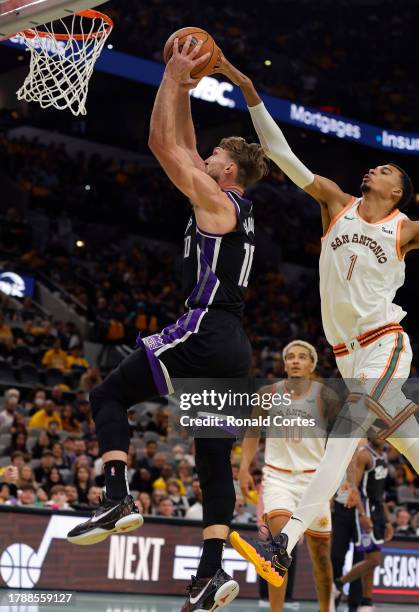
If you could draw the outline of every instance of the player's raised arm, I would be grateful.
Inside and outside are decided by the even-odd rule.
[[[400,256],[403,257],[411,250],[419,249],[419,221],[414,221],[407,219],[402,222],[400,238]]]
[[[179,52],[177,38],[174,43],[173,57],[167,65],[164,76],[156,97],[150,123],[149,146],[169,178],[191,201],[198,208],[213,214],[220,219],[220,232],[232,231],[236,224],[236,219],[234,210],[228,198],[216,181],[207,174],[196,167],[188,153],[177,143],[175,109],[182,83],[189,79],[191,71],[207,59],[208,54],[196,58],[202,45],[198,43],[188,54],[190,39],[184,45],[181,53]]]
[[[323,206],[327,207],[331,219],[340,212],[341,208],[347,205],[351,198],[349,194],[343,192],[337,184],[326,178],[313,174],[301,161],[291,149],[282,131],[271,116],[257,93],[251,80],[237,69],[222,56],[220,66],[217,67],[216,72],[220,72],[229,78],[236,85],[240,87],[249,109],[255,129],[259,137],[260,142],[267,156],[299,187],[304,190],[319,202]]]
[[[190,90],[197,86],[199,79],[191,79],[180,85],[176,107],[176,113],[175,117],[176,125],[176,138],[177,144],[187,152],[195,167],[203,171],[205,170],[205,163],[198,151],[195,130],[193,123],[191,109]]]

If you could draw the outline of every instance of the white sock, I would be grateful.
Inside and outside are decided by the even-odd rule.
[[[282,531],[288,536],[287,551],[289,555],[300,538],[311,523],[320,513],[325,502],[329,501],[339,488],[348,466],[360,439],[334,438],[329,438],[324,456],[313,478],[304,493],[299,505],[293,515],[297,520],[290,519]]]

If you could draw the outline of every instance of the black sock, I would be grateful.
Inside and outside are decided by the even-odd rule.
[[[363,597],[361,600],[360,605],[363,606],[372,606],[372,599]]]
[[[203,550],[197,573],[197,578],[211,578],[220,569],[225,542],[225,540],[221,539],[212,538],[204,540]]]
[[[129,493],[127,479],[127,465],[124,461],[116,460],[112,460],[105,463],[104,467],[105,477],[106,496],[111,499],[116,500],[121,500]]]

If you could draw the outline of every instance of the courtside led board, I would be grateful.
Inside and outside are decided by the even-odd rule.
[[[23,30],[32,28],[73,14],[103,4],[107,0],[0,0],[0,39],[8,38]]]

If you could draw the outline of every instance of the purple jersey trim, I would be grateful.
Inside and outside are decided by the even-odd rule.
[[[235,199],[232,194],[236,192],[229,191],[225,191],[226,195],[227,195],[234,205],[236,212],[237,219],[240,220],[240,208],[239,204]],[[237,195],[239,194],[234,194]],[[240,197],[242,196],[237,196]]]
[[[174,324],[166,327],[159,333],[148,336],[142,339],[140,333],[137,338],[137,347],[141,347],[145,350],[152,373],[155,384],[159,394],[163,396],[169,394],[168,385],[158,355],[165,350],[169,350],[175,346],[187,336],[198,332],[201,321],[207,309],[196,308],[187,312]],[[168,376],[173,376],[170,372]]]
[[[214,265],[215,249],[217,242],[222,237],[207,237],[199,234],[197,237],[200,249],[200,273],[197,283],[191,293],[186,302],[187,306],[192,308],[197,307],[205,307],[209,305],[215,289],[219,281],[212,269]]]
[[[157,391],[160,396],[165,396],[169,394],[169,391],[166,379],[163,373],[160,361],[155,355],[153,351],[148,348],[145,344],[143,339],[138,334],[136,342],[137,347],[144,349],[149,363],[153,378]]]

